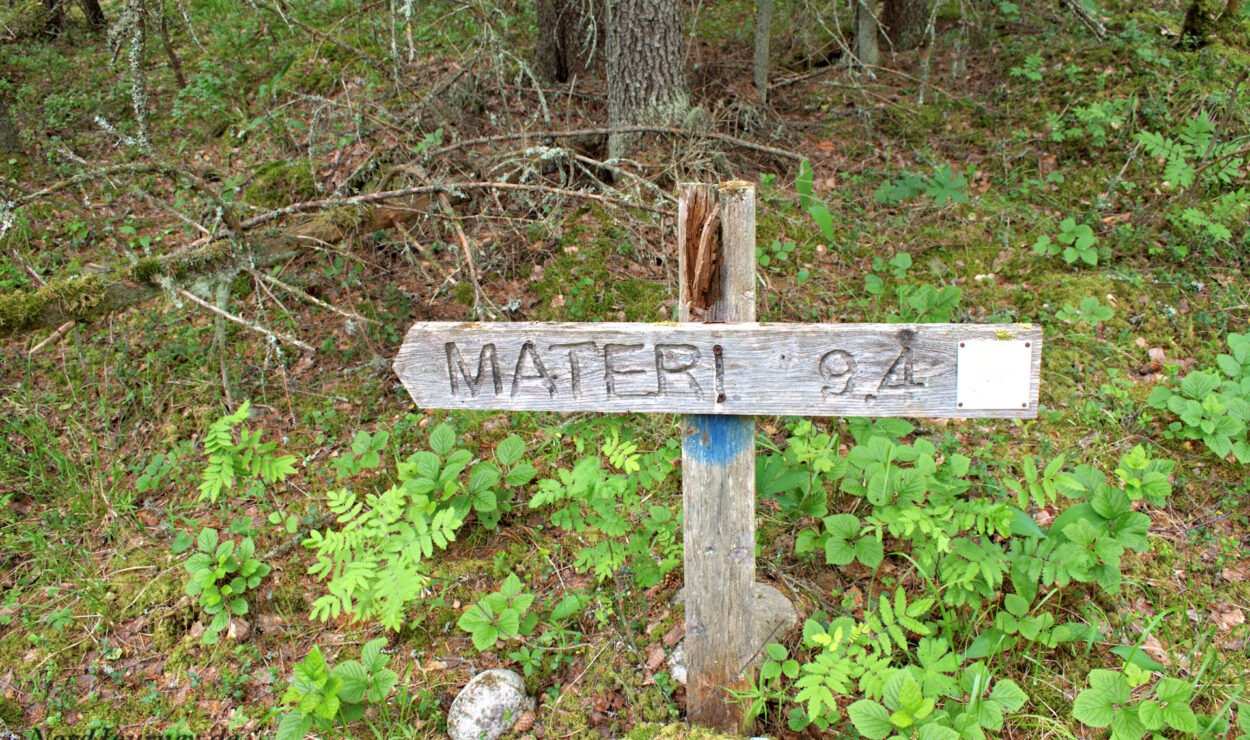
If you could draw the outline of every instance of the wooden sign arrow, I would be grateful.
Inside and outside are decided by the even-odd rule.
[[[763,324],[513,323],[509,324],[417,323],[409,331],[395,362],[395,370],[418,405],[429,408],[755,415],[951,417],[1035,417],[1037,412],[1042,336],[1041,328],[1019,325],[897,324]]]

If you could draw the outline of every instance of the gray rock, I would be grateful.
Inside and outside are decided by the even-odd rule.
[[[686,685],[687,681],[687,670],[685,662],[686,658],[683,640],[677,644],[667,658],[667,663],[671,677],[680,684]]]
[[[773,585],[756,582],[754,592],[753,631],[753,652],[759,651],[767,642],[777,642],[790,630],[798,626],[799,616],[793,604],[777,589]],[[668,657],[669,672],[675,680],[685,685],[687,673],[683,640]],[[674,598],[674,604],[684,605],[684,587]],[[760,660],[757,654],[756,663]]]
[[[448,734],[451,740],[493,740],[510,731],[523,713],[535,710],[535,700],[527,695],[522,677],[514,672],[503,669],[492,669],[474,676],[458,695],[451,706],[447,721]]]

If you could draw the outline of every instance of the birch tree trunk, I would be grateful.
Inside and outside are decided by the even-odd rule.
[[[681,25],[681,5],[679,0],[608,0],[607,75],[609,126],[615,128],[631,125],[676,125],[684,118],[689,106],[684,67],[684,42]],[[635,137],[612,133],[609,137],[609,156],[613,158],[623,156]]]

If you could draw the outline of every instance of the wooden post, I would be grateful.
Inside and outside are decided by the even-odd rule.
[[[690,722],[732,734],[743,730],[743,708],[727,691],[746,689],[753,630],[753,593],[755,578],[755,480],[754,421],[749,417],[721,415],[690,415],[684,419],[682,469],[683,477],[687,683],[687,717]],[[731,182],[720,185],[684,185],[679,202],[678,233],[681,321],[750,322],[755,321],[755,189],[749,183]],[[721,362],[721,345],[714,346],[715,362]],[[725,401],[723,389],[716,389],[720,401]]]

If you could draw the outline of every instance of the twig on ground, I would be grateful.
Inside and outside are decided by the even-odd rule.
[[[371,193],[339,199],[325,199],[294,204],[242,221],[241,227],[246,230],[292,215],[354,205],[370,205],[413,195],[447,193],[453,193],[459,190],[472,190],[487,189],[544,192],[597,201],[625,208],[641,210],[666,216],[675,216],[674,211],[626,201],[618,198],[543,185],[499,182],[468,182],[418,186],[407,188]]]
[[[316,352],[314,347],[296,338],[267,329],[221,309],[207,302],[182,288],[175,288],[176,292],[183,297],[204,308],[227,319],[259,333],[263,334],[277,341],[281,341],[292,345],[309,352]]]
[[[1083,4],[1074,0],[1062,0],[1062,4],[1070,10],[1077,19],[1090,30],[1099,41],[1104,40],[1107,34],[1106,27],[1093,11],[1092,11]]]
[[[445,192],[439,192],[437,196],[440,205],[446,213],[453,226],[454,231],[461,246],[466,266],[474,296],[473,313],[476,318],[481,318],[483,314],[482,304],[484,297],[477,274],[476,266],[471,246],[461,226],[458,218]]]
[[[434,158],[464,148],[484,144],[523,139],[542,138],[565,138],[601,135],[610,135],[616,133],[664,133],[681,136],[710,138],[732,144],[736,146],[797,161],[804,160],[803,156],[794,152],[758,144],[729,135],[712,132],[698,134],[675,127],[649,126],[626,126],[614,128],[583,129],[564,131],[523,132],[468,139],[433,150],[428,156]]]
[[[48,345],[58,342],[66,336],[70,329],[71,329],[77,324],[73,319],[59,326],[53,333],[29,350],[28,357],[32,357]]]
[[[355,313],[342,309],[320,300],[303,290],[250,267],[249,272],[253,277],[276,286],[285,291],[293,294],[309,302],[352,320],[375,324],[381,323]]]

